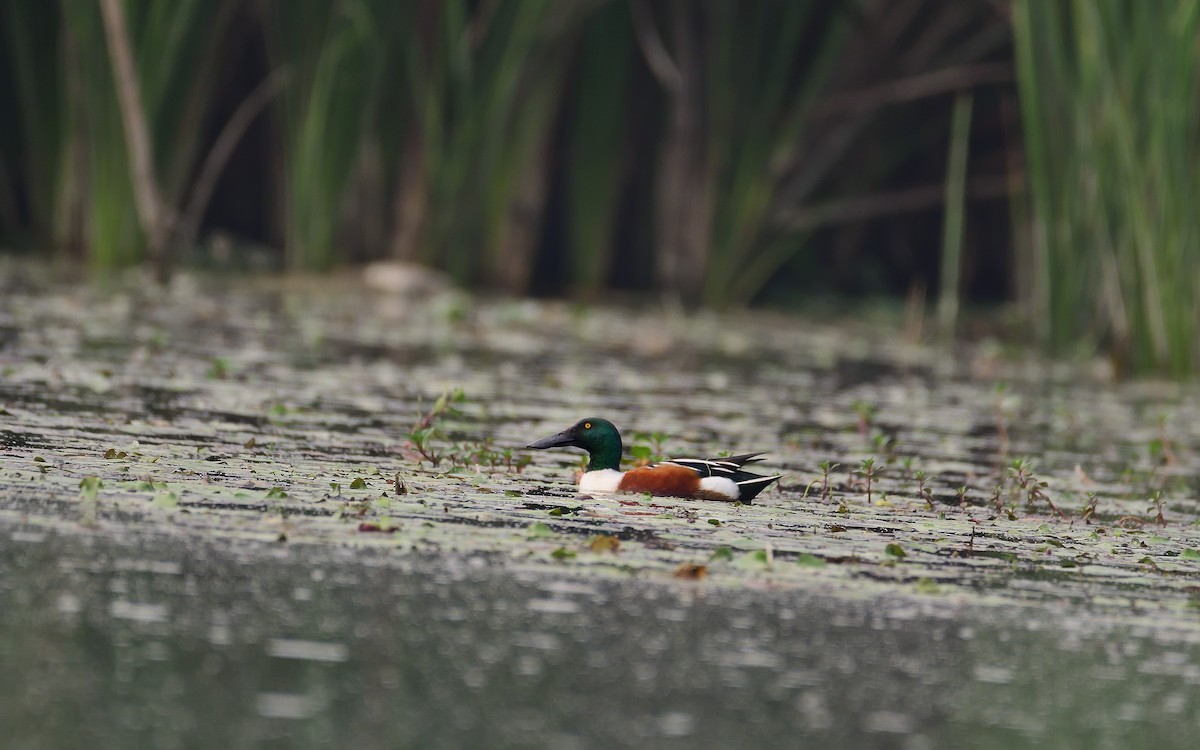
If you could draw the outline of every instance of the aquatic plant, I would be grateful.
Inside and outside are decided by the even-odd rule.
[[[964,240],[965,208],[968,150],[974,98],[968,93],[960,92],[956,97],[952,113],[948,148],[943,227],[941,267],[940,271],[941,281],[937,313],[939,328],[943,337],[952,338],[955,332],[961,296],[961,273]]]
[[[1001,461],[1008,456],[1010,444],[1009,427],[1017,402],[1016,398],[1010,395],[1010,385],[999,381],[994,388],[994,396],[995,402],[993,411],[997,435],[999,440],[998,455]]]
[[[862,478],[865,489],[867,503],[871,503],[872,495],[872,482],[878,473],[875,467],[875,457],[869,457],[862,460],[856,473]]]
[[[648,433],[635,431],[631,433],[631,444],[629,448],[629,453],[634,459],[636,465],[645,465],[664,460],[667,458],[664,448],[664,444],[668,436],[661,432]]]
[[[1008,475],[1013,487],[1025,495],[1026,508],[1032,512],[1038,502],[1043,502],[1057,515],[1062,518],[1067,517],[1053,502],[1046,490],[1049,484],[1035,475],[1033,462],[1025,458],[1018,458],[1013,460],[1008,469]]]
[[[16,116],[0,123],[0,235],[40,249],[60,248],[105,267],[138,263],[167,236],[188,253],[205,227],[206,210],[228,162],[264,175],[266,196],[253,185],[236,198],[238,231],[280,249],[282,263],[293,268],[326,268],[335,263],[387,256],[439,266],[464,284],[490,282],[521,293],[541,271],[590,295],[612,282],[618,254],[637,283],[711,305],[743,304],[757,296],[788,264],[812,265],[805,256],[815,230],[895,212],[937,208],[949,195],[972,196],[969,182],[922,193],[917,203],[878,194],[914,154],[943,151],[946,122],[929,119],[928,129],[873,128],[887,111],[925,98],[942,110],[945,94],[1009,78],[1001,64],[973,65],[1003,50],[1005,19],[985,6],[890,0],[864,14],[857,7],[774,0],[745,4],[522,0],[415,2],[306,0],[28,3],[0,2],[5,45],[0,94]],[[243,135],[257,122],[263,148],[237,149]],[[876,144],[867,169],[852,169],[867,141]],[[105,33],[119,25],[130,44],[112,45]]]
[[[372,0],[332,3],[321,0],[268,0],[260,4],[261,22],[270,61],[276,69],[289,71],[291,79],[273,113],[279,130],[278,222],[282,229],[287,265],[296,268],[328,268],[339,255],[335,248],[343,205],[355,169],[364,155],[366,137],[381,98],[388,29],[395,29],[396,4]]]
[[[1096,515],[1098,508],[1099,498],[1096,492],[1092,491],[1087,493],[1087,504],[1080,510],[1080,514],[1085,523],[1091,524]]]
[[[928,509],[933,510],[934,508],[932,492],[925,486],[929,475],[923,470],[916,470],[912,476],[917,483],[917,498],[925,502]]]
[[[1166,526],[1167,522],[1164,517],[1164,512],[1165,504],[1163,500],[1163,494],[1161,490],[1156,490],[1151,496],[1150,501],[1151,505],[1147,508],[1147,512],[1151,511],[1155,511],[1154,521],[1161,526]]]
[[[872,426],[876,415],[876,410],[874,406],[865,400],[859,399],[852,404],[852,408],[856,416],[856,423],[859,434],[865,437],[869,435]]]
[[[428,410],[419,418],[405,435],[406,441],[405,446],[413,451],[420,461],[427,461],[436,468],[443,459],[443,453],[435,445],[435,441],[444,440],[445,436],[438,423],[440,419],[461,415],[456,406],[466,400],[465,394],[461,388],[451,389],[447,387]]]
[[[224,39],[236,7],[236,0],[182,0],[169,3],[5,3],[3,9],[14,73],[13,82],[21,104],[13,123],[21,147],[17,151],[29,207],[29,227],[43,248],[73,256],[84,255],[98,266],[122,265],[141,260],[146,250],[163,273],[178,218],[199,218],[211,197],[196,177],[222,165],[229,152],[207,143],[207,116],[214,107],[220,56],[213,53]],[[226,140],[235,145],[242,131],[233,129]]]
[[[1200,86],[1200,49],[1195,42],[1200,25],[1200,8],[1188,0],[1157,2],[1085,2],[1063,3],[1017,0],[1012,7],[1031,214],[1027,255],[1019,261],[1021,296],[1040,340],[1062,348],[1083,341],[1106,348],[1118,370],[1157,371],[1181,374],[1200,368],[1200,300],[1194,292],[1200,268],[1200,225],[1192,198],[1200,191],[1200,131],[1195,126],[1195,102]]]
[[[830,473],[841,465],[840,464],[827,460],[820,463],[818,466],[821,472],[821,476],[808,484],[803,495],[807,496],[812,486],[818,482],[821,484],[821,498],[824,502],[829,500],[831,487],[830,482]]]

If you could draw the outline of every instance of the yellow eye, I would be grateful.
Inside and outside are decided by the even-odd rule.
[[[584,428],[586,429],[590,429],[592,428],[592,424],[589,422],[588,422],[584,424]]]

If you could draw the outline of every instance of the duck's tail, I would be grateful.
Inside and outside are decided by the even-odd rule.
[[[740,479],[735,482],[740,490],[739,501],[747,504],[751,502],[755,496],[771,484],[780,479],[783,475],[762,476],[756,475],[744,474],[744,478]]]

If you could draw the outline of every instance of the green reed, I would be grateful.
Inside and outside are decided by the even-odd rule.
[[[1191,2],[1140,3],[1129,0],[1079,0],[1065,4],[1021,0],[1014,5],[1014,25],[1032,215],[1031,240],[1035,271],[1023,294],[1040,339],[1057,346],[1081,339],[1107,348],[1119,368],[1182,374],[1200,367],[1200,220],[1194,206],[1200,179],[1200,116],[1198,92],[1200,8]]]

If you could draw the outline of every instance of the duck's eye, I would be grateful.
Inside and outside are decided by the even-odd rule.
[[[584,429],[589,429],[589,431],[592,427],[592,423],[588,422],[584,424]]]

